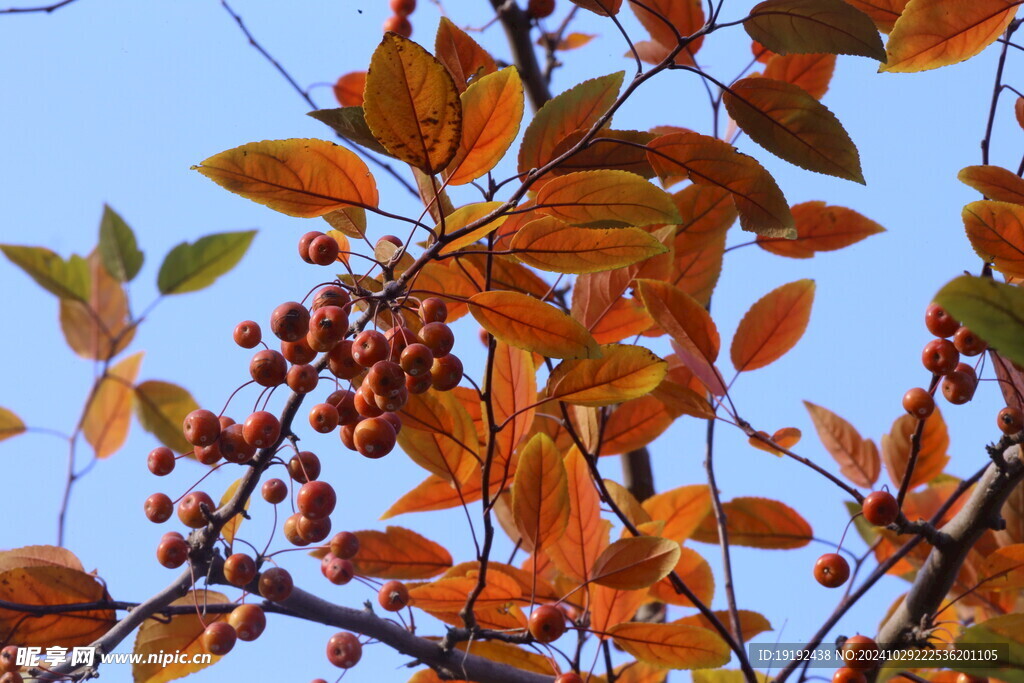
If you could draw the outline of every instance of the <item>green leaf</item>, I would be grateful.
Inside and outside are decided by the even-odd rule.
[[[210,285],[220,276],[228,272],[239,262],[246,252],[256,232],[256,230],[215,234],[201,238],[193,244],[181,243],[169,252],[161,266],[158,278],[158,288],[161,294],[178,294],[200,290]]]
[[[12,412],[0,406],[0,441],[17,435],[24,432],[26,428],[22,420]]]
[[[78,255],[73,255],[66,261],[57,254],[43,247],[8,245],[0,245],[0,249],[9,260],[19,267],[37,282],[43,288],[62,299],[70,299],[87,303],[90,295],[90,275],[87,261]]]
[[[138,273],[144,261],[144,254],[138,249],[135,236],[129,225],[109,205],[105,205],[99,231],[99,252],[104,267],[110,275],[120,282],[130,282]]]
[[[956,278],[943,287],[935,297],[935,301],[955,318],[1007,358],[1019,364],[1024,364],[1024,290],[1016,286],[1000,283],[988,278],[965,275]]]
[[[967,671],[974,676],[988,676],[1010,683],[1024,683],[1024,614],[1014,613],[998,616],[967,628],[957,640],[957,648],[961,650],[974,650],[978,656],[963,660],[974,662]],[[985,651],[999,647],[999,658],[992,662],[985,657]]]
[[[192,411],[198,409],[198,405],[189,392],[180,386],[168,382],[149,380],[136,385],[134,393],[136,414],[142,427],[157,437],[162,444],[181,454],[194,450],[182,433],[182,425],[186,416]]]
[[[307,115],[329,126],[341,137],[372,151],[394,158],[392,154],[374,137],[365,119],[365,115],[362,106],[351,106],[341,108],[317,110],[308,113]]]

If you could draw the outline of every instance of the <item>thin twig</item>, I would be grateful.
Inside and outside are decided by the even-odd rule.
[[[63,0],[47,6],[25,7],[21,7],[9,8],[0,10],[0,14],[21,13],[51,13],[59,9],[71,4],[77,0]]]

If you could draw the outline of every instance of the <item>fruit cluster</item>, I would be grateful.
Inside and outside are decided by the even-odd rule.
[[[408,17],[416,10],[416,0],[390,0],[390,8],[393,13],[383,24],[383,30],[386,32],[393,32],[407,39],[411,37],[412,31],[412,27]]]
[[[895,497],[887,491],[879,490],[871,493],[865,497],[862,503],[862,513],[867,521],[876,526],[887,526],[895,522],[900,514],[900,506]],[[838,551],[834,553],[826,553],[819,557],[815,563],[813,570],[814,577],[821,585],[830,588],[837,588],[846,583],[850,575],[850,568],[848,563]]]
[[[936,379],[932,384],[932,391],[917,386],[906,392],[903,398],[903,407],[910,414],[919,419],[924,419],[931,415],[936,406],[932,395],[937,381],[941,377],[941,391],[946,400],[955,405],[965,404],[973,398],[978,384],[978,378],[974,367],[961,361],[961,356],[974,357],[984,352],[988,345],[968,328],[963,326],[938,305],[933,303],[926,308],[925,319],[926,328],[936,337],[925,345],[922,354],[922,364]]]

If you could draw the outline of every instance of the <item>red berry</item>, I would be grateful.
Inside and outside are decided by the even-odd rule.
[[[553,605],[539,605],[530,615],[528,622],[528,630],[534,639],[542,643],[549,643],[558,639],[566,631],[566,621],[565,614],[557,607]]]
[[[327,658],[334,666],[345,669],[351,668],[357,664],[361,657],[362,647],[357,637],[350,632],[339,632],[331,637],[327,646]]]
[[[1024,416],[1021,411],[1014,408],[1006,407],[999,411],[997,418],[997,423],[1000,429],[1004,434],[1011,435],[1019,433],[1024,427]]]
[[[393,413],[402,409],[408,401],[409,393],[403,380],[401,388],[397,390],[391,396],[375,395],[375,403],[379,409],[385,413]]]
[[[322,571],[325,577],[332,583],[336,585],[344,585],[350,582],[354,576],[355,572],[354,566],[350,560],[339,558],[330,553],[324,557],[321,567]]]
[[[987,349],[987,343],[975,335],[969,328],[961,326],[954,335],[953,340],[954,345],[961,354],[965,356],[972,357],[978,355]]]
[[[411,14],[415,11],[416,5],[416,0],[390,0],[390,8],[395,15],[402,16],[406,16]]]
[[[454,334],[446,323],[432,322],[424,325],[418,335],[422,341],[431,351],[436,359],[448,355],[454,347]]]
[[[431,381],[433,388],[439,391],[449,391],[453,389],[460,383],[463,376],[463,366],[460,359],[453,354],[449,354],[440,358],[435,358],[431,370]]]
[[[180,538],[165,538],[159,543],[156,554],[159,563],[166,568],[175,569],[182,566],[188,559],[190,547],[186,541]]]
[[[285,569],[278,567],[272,567],[261,574],[258,585],[260,595],[266,599],[276,603],[285,600],[291,595],[293,588],[293,583],[291,575]]]
[[[305,337],[308,330],[310,315],[308,311],[302,304],[295,302],[286,302],[276,307],[272,313],[270,324],[272,332],[281,340],[293,342]]]
[[[364,381],[364,385],[369,387],[370,391],[379,396],[397,396],[405,387],[405,374],[400,364],[387,360],[377,361],[370,369]]]
[[[191,444],[196,446],[207,445],[216,440],[220,433],[221,427],[218,417],[209,410],[198,409],[190,412],[186,417],[183,423],[183,433],[185,437]]]
[[[207,520],[201,506],[205,506],[209,512],[213,512],[216,508],[210,496],[204,492],[200,491],[193,491],[184,496],[178,504],[178,516],[180,521],[186,526],[192,528],[200,528],[206,526]]]
[[[874,491],[866,496],[862,504],[862,510],[866,520],[876,526],[887,526],[896,521],[900,511],[896,498],[886,491]]]
[[[366,418],[357,424],[353,433],[353,441],[357,451],[366,457],[373,458],[380,458],[387,454],[394,448],[396,441],[396,433],[389,421],[380,417]]]
[[[311,310],[315,311],[324,306],[337,306],[343,309],[347,313],[349,309],[351,300],[347,291],[340,287],[335,285],[328,285],[320,289],[315,293]]]
[[[311,541],[307,540],[301,533],[299,529],[299,522],[304,517],[299,513],[295,513],[286,518],[282,526],[282,530],[286,540],[291,544],[298,547],[308,546]]]
[[[404,583],[396,580],[390,580],[383,584],[378,594],[378,601],[382,608],[388,611],[395,612],[405,608],[409,603],[409,592]]]
[[[551,15],[555,8],[555,0],[529,0],[527,4],[527,8],[526,12],[531,18],[542,19]]]
[[[218,418],[222,431],[232,425],[236,424],[235,420],[228,416],[222,415]]]
[[[14,645],[9,645],[0,649],[0,672],[5,673],[18,671],[17,661],[18,647]]]
[[[208,625],[201,636],[201,641],[204,648],[209,653],[217,656],[221,656],[228,653],[234,646],[236,641],[237,635],[234,628],[225,621],[217,621]]]
[[[947,401],[955,405],[961,405],[967,403],[973,398],[978,382],[974,369],[967,364],[959,363],[953,372],[944,377],[942,383],[942,392]]]
[[[332,539],[330,543],[330,552],[341,559],[349,559],[355,556],[359,550],[359,538],[354,534],[348,531],[344,531],[336,534]]]
[[[277,417],[268,411],[258,411],[249,415],[243,425],[243,436],[246,442],[257,448],[269,448],[276,444],[280,436],[281,425]]]
[[[375,330],[365,330],[355,337],[351,351],[353,359],[361,366],[369,368],[379,361],[386,359],[389,349],[386,337],[381,333]]]
[[[321,403],[313,406],[309,414],[309,422],[311,427],[316,431],[320,433],[329,433],[337,427],[339,422],[339,413],[337,408],[329,403]]]
[[[922,355],[922,362],[925,368],[934,374],[943,375],[953,372],[959,362],[959,353],[951,341],[944,339],[934,339],[925,345]]]
[[[936,304],[932,303],[927,307],[925,315],[925,323],[928,330],[937,337],[944,338],[954,335],[960,326],[958,321],[954,320],[945,310]]]
[[[835,671],[832,677],[832,683],[868,683],[865,674],[860,671],[847,667],[841,667]]]
[[[210,465],[216,464],[222,457],[219,440],[207,446],[195,446],[193,453],[197,461],[203,464]]]
[[[419,376],[408,375],[406,379],[406,385],[407,391],[411,394],[424,394],[432,388],[432,377],[429,373]]]
[[[359,420],[359,414],[354,403],[355,393],[348,390],[340,390],[331,393],[326,399],[326,403],[333,405],[338,411],[338,423],[341,425],[352,424]]]
[[[414,377],[421,376],[429,374],[434,360],[434,356],[430,348],[423,344],[418,343],[407,346],[401,353],[400,360],[401,369],[407,374]]]
[[[305,516],[311,519],[322,519],[327,517],[334,511],[337,500],[334,489],[329,483],[321,481],[311,481],[302,485],[297,495],[296,502],[297,509]]]
[[[263,632],[266,626],[266,618],[263,609],[258,605],[249,603],[240,605],[233,610],[228,617],[228,623],[235,629],[238,639],[247,642],[255,641]]]
[[[340,379],[347,380],[353,379],[359,375],[364,371],[364,367],[357,362],[353,356],[354,342],[350,340],[344,340],[333,347],[328,354],[328,367],[331,373]]]
[[[265,501],[275,505],[281,503],[287,498],[288,492],[288,488],[283,480],[275,478],[265,481],[261,488],[261,494]]]
[[[354,439],[354,431],[357,424],[365,418],[360,417],[358,421],[355,423],[343,425],[339,430],[340,439],[344,446],[350,450],[356,450]]]
[[[314,390],[318,384],[319,378],[316,369],[310,365],[293,365],[289,370],[286,377],[286,381],[288,385],[295,393],[302,394],[308,393]]]
[[[332,523],[329,517],[318,519],[311,519],[300,514],[297,520],[297,531],[301,538],[307,543],[319,543],[323,541],[331,534]]]
[[[284,356],[279,352],[272,350],[266,349],[258,352],[251,359],[249,368],[252,379],[262,386],[267,387],[273,387],[282,384],[285,380],[288,367]]]
[[[249,555],[242,553],[234,553],[224,560],[223,571],[226,580],[232,585],[238,587],[244,587],[250,583],[255,579],[257,572],[257,568],[255,562]]]
[[[174,453],[167,447],[162,446],[154,449],[148,454],[147,461],[147,465],[150,472],[157,476],[165,476],[171,473],[175,469],[176,459]]]
[[[816,580],[823,586],[831,588],[835,588],[844,584],[849,577],[850,573],[850,569],[848,563],[842,556],[837,553],[827,553],[819,557],[815,563],[813,572]]]
[[[154,493],[147,498],[144,505],[145,516],[152,522],[157,523],[164,523],[171,517],[174,512],[174,506],[171,500],[166,494],[160,493]]]
[[[859,670],[868,670],[876,667],[881,663],[874,654],[878,649],[877,643],[872,638],[861,635],[856,635],[847,639],[841,650],[841,657],[848,668]]]
[[[300,239],[298,243],[298,251],[300,256],[304,262],[312,264],[312,260],[310,259],[309,248],[314,239],[325,234],[319,231],[311,231],[304,234]]]
[[[381,418],[389,422],[395,431],[396,435],[400,432],[403,424],[400,416],[394,412],[386,412],[381,415]]]
[[[979,676],[975,676],[962,672],[957,675],[956,683],[988,683],[989,679],[986,677]]]
[[[310,344],[307,337],[293,342],[281,342],[281,353],[288,362],[298,365],[309,364],[316,358],[318,352]]]
[[[382,242],[388,242],[396,247],[401,248],[404,244],[402,240],[397,236],[388,234],[383,236],[379,238],[377,243],[378,245]]]
[[[421,302],[419,310],[420,316],[424,323],[440,322],[442,323],[446,321],[448,316],[447,306],[443,300],[435,297],[429,297]]]
[[[337,241],[332,237],[326,234],[318,236],[311,241],[309,247],[309,260],[316,265],[325,266],[332,265],[336,260],[339,253],[339,247]]]
[[[403,326],[396,326],[388,329],[385,335],[389,345],[389,350],[388,359],[397,361],[405,349],[409,346],[414,344],[421,343],[419,336],[407,327]]]
[[[577,674],[573,672],[569,672],[562,674],[557,678],[556,678],[554,683],[584,683],[584,680]]]
[[[301,451],[290,459],[288,466],[290,476],[295,481],[303,484],[318,479],[321,471],[321,467],[319,459],[315,454],[309,451]]]
[[[918,386],[907,391],[904,395],[902,402],[903,408],[909,414],[918,419],[924,419],[931,415],[935,407],[934,399],[928,391]]]
[[[356,393],[353,402],[355,408],[359,414],[364,417],[378,417],[383,411],[376,405],[376,395],[373,393],[368,384],[364,383]]]
[[[256,453],[257,447],[249,443],[245,438],[244,425],[234,424],[224,429],[218,441],[218,447],[222,456],[226,461],[234,463],[245,463],[252,459]]]
[[[307,337],[311,345],[322,351],[328,351],[341,341],[348,331],[349,323],[348,315],[342,307],[330,305],[332,306],[322,306],[314,311],[310,319],[309,328]]]
[[[260,327],[255,321],[247,320],[237,324],[233,332],[233,339],[236,344],[243,348],[250,349],[255,347],[262,341],[262,336]]]

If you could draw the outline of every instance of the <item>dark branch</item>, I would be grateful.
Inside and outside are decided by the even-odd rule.
[[[0,14],[19,13],[51,13],[75,2],[77,0],[64,0],[50,5],[45,6],[10,8],[0,10]]]

